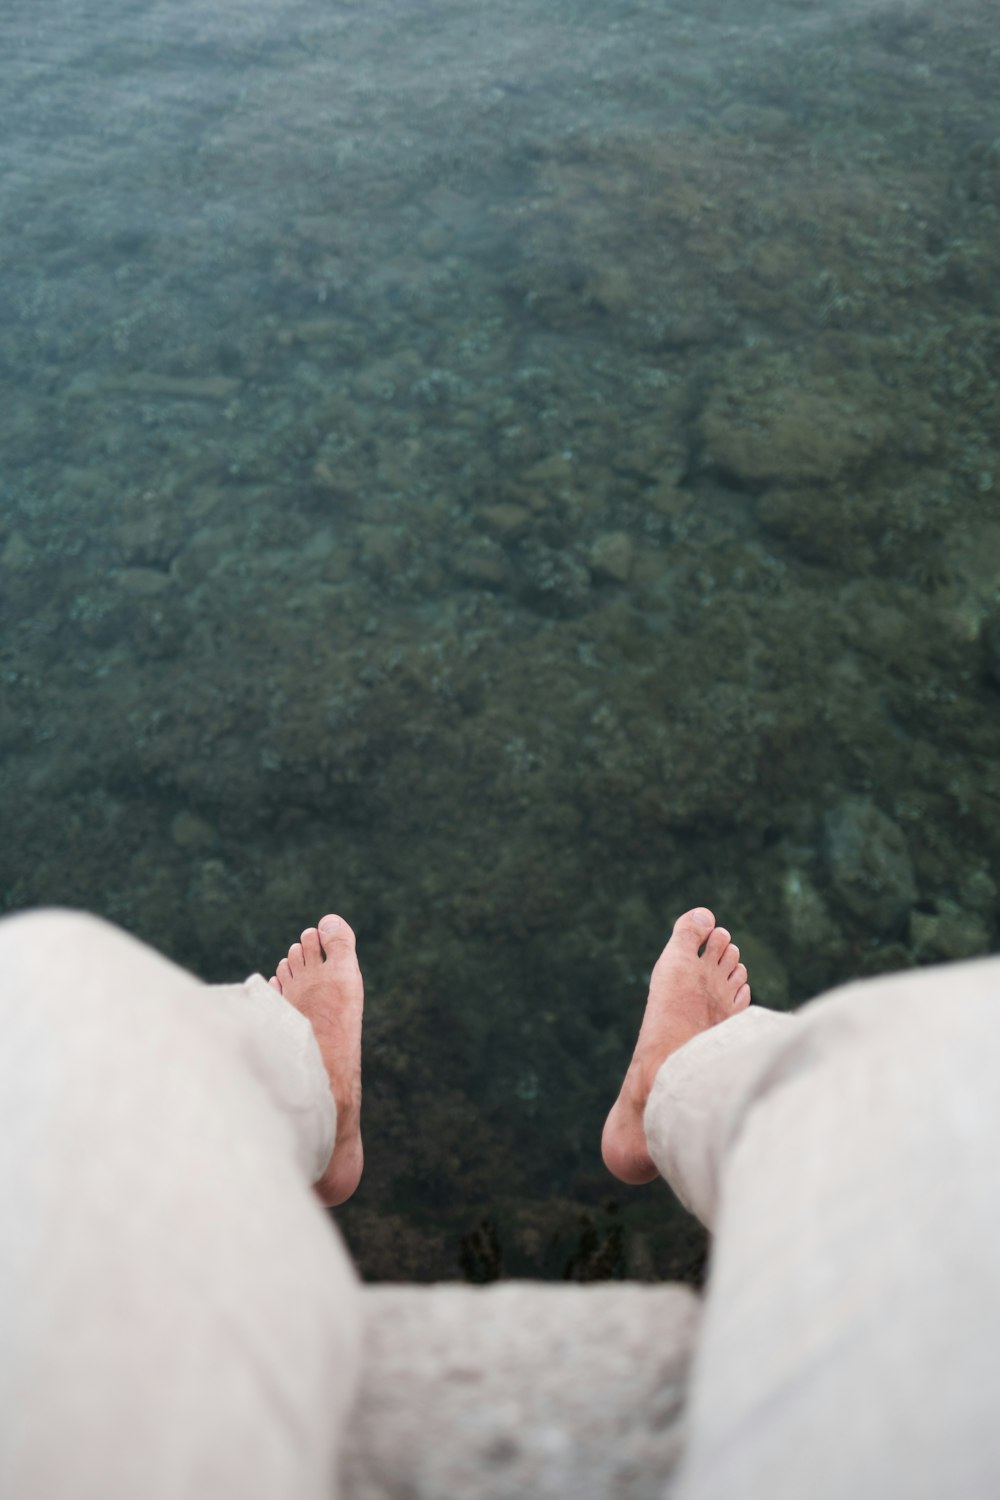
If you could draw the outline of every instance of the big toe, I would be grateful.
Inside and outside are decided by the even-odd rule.
[[[715,927],[715,916],[708,908],[696,907],[682,914],[676,921],[673,928],[673,937],[682,945],[696,951],[704,943]]]
[[[319,938],[328,961],[342,961],[356,962],[356,941],[354,932],[347,922],[338,915],[328,914],[321,919],[318,925]]]

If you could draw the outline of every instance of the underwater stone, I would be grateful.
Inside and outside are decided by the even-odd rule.
[[[910,921],[910,938],[916,957],[920,960],[960,961],[988,953],[990,946],[990,932],[981,917],[964,909],[952,901],[939,901],[934,912],[913,912]]]
[[[216,840],[215,830],[203,819],[188,811],[180,811],[171,821],[171,837],[178,848],[191,849],[210,847]]]
[[[124,376],[104,378],[93,395],[118,392],[136,396],[163,397],[169,399],[223,401],[231,399],[240,391],[241,380],[219,375],[199,377],[175,376],[148,371],[138,371]],[[74,382],[74,395],[83,394],[78,382]]]
[[[738,944],[741,959],[746,966],[752,995],[755,1002],[773,1009],[786,1010],[790,1003],[790,990],[787,968],[777,952],[763,937],[741,926]]]
[[[131,567],[119,570],[114,576],[123,592],[141,598],[147,598],[161,593],[170,588],[172,581],[170,574],[157,569],[141,567]]]
[[[608,263],[594,270],[587,278],[584,289],[584,298],[587,304],[604,312],[618,316],[625,315],[636,305],[638,299],[634,280],[619,263]]]
[[[411,551],[411,540],[402,528],[383,526],[359,526],[361,564],[368,573],[377,580],[396,578],[403,572]]]
[[[984,621],[980,629],[980,640],[984,665],[987,674],[996,685],[1000,687],[1000,607],[993,610]]]
[[[35,558],[34,550],[20,533],[14,532],[8,538],[0,555],[0,565],[6,570],[17,572],[23,571],[30,568]]]
[[[558,550],[539,545],[525,544],[523,556],[524,582],[524,598],[529,604],[547,614],[568,616],[579,612],[587,601],[590,589],[590,572],[572,550]]]
[[[790,941],[797,947],[808,950],[836,951],[841,942],[841,936],[823,898],[810,879],[802,870],[792,867],[787,870],[782,881],[782,893]]]
[[[602,534],[596,538],[590,550],[589,564],[592,576],[596,579],[623,583],[627,582],[632,570],[634,551],[633,539],[625,532],[618,531]]]
[[[680,482],[668,479],[659,483],[644,495],[644,502],[651,510],[672,520],[679,519],[692,507],[692,497],[690,493],[678,487]]]
[[[853,371],[849,388],[828,374],[800,370],[778,354],[751,363],[747,360],[735,362],[727,377],[713,391],[702,414],[701,427],[707,467],[718,469],[749,485],[779,482],[827,482],[862,467],[886,444],[891,428],[880,408],[885,399],[876,382]]]
[[[463,547],[451,560],[451,569],[461,581],[469,585],[493,588],[502,586],[506,580],[507,574],[506,560],[502,551],[496,544],[483,539],[480,543]]]
[[[997,887],[987,869],[981,868],[969,873],[962,882],[959,893],[963,905],[991,919],[996,913],[1000,904]]]
[[[579,482],[579,466],[571,455],[564,452],[551,455],[523,471],[521,478],[526,484],[543,489],[559,491],[572,487]]]
[[[876,931],[887,932],[899,926],[916,899],[917,891],[913,868],[905,838],[899,827],[866,797],[849,795],[827,816],[825,827],[828,865],[833,890],[846,908]]]
[[[485,528],[501,540],[514,540],[524,534],[531,522],[531,513],[526,507],[513,503],[502,502],[484,507],[477,513]]]

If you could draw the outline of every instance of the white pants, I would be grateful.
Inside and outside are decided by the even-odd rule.
[[[334,1142],[335,1110],[309,1025],[260,979],[212,990],[101,921],[50,911],[0,922],[0,1496],[31,1500],[209,1497],[213,1500],[303,1500],[336,1494],[336,1463],[359,1368],[359,1290],[338,1235],[307,1186],[322,1174]],[[754,1008],[692,1041],[662,1066],[647,1109],[646,1132],[658,1168],[715,1234],[711,1274],[690,1390],[685,1455],[674,1489],[680,1500],[941,1500],[996,1500],[1000,1485],[1000,1183],[1000,964],[988,961],[854,985],[786,1017]]]
[[[990,959],[849,985],[788,1016],[752,1008],[691,1041],[661,1066],[644,1121],[653,1160],[681,1198],[714,1232],[710,1277],[690,1386],[685,1454],[675,1494],[692,1500],[994,1500],[1000,1493],[1000,961]]]
[[[0,922],[0,1495],[6,1500],[150,1500],[203,1497],[207,1500],[310,1500],[335,1494],[340,1435],[359,1369],[359,1298],[355,1277],[337,1232],[307,1186],[324,1171],[334,1140],[336,1112],[309,1023],[258,977],[244,986],[209,988],[102,921],[69,913],[43,912]]]

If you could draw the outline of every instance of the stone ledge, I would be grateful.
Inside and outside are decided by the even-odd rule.
[[[348,1425],[342,1491],[345,1500],[604,1500],[659,1500],[679,1457],[687,1372],[700,1318],[699,1298],[685,1286],[650,1287],[623,1283],[576,1286],[508,1282],[480,1288],[458,1285],[365,1287],[365,1360],[357,1403]]]

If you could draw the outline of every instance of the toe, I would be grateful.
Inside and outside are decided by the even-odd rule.
[[[292,972],[287,959],[282,959],[277,966],[276,977],[283,992],[292,979]]]
[[[355,935],[347,922],[342,918],[334,914],[328,914],[322,918],[319,924],[319,939],[326,954],[329,959],[349,953],[353,955],[355,948]]]
[[[715,927],[705,942],[704,957],[707,962],[718,964],[730,942],[731,934],[725,928]]]
[[[281,984],[277,976],[274,976],[269,979],[268,984],[280,994],[282,989]]]
[[[288,961],[292,974],[295,975],[303,971],[305,964],[303,949],[301,943],[295,943],[291,945],[288,954]]]
[[[323,961],[323,955],[318,932],[316,928],[308,928],[301,935],[301,944],[306,968],[313,967]]]
[[[673,928],[673,936],[680,942],[696,951],[705,941],[714,928],[715,920],[713,913],[706,908],[694,908],[681,915],[676,921]]]
[[[746,966],[741,963],[737,963],[736,968],[728,975],[728,983],[737,990],[746,984],[748,976]]]
[[[745,982],[737,992],[734,997],[733,1006],[734,1010],[741,1010],[745,1008],[750,1004],[751,996],[750,986]]]
[[[729,943],[720,958],[719,963],[720,968],[726,976],[731,975],[739,962],[740,958],[740,952],[737,946],[733,943]]]

